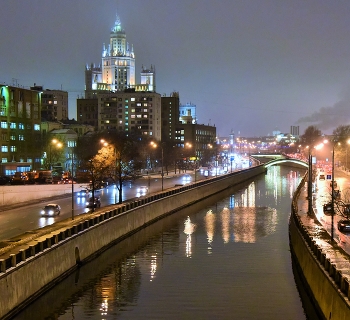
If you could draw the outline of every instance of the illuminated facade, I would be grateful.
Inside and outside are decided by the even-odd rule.
[[[126,34],[121,25],[120,19],[117,14],[115,23],[110,32],[110,40],[108,46],[103,44],[101,64],[97,66],[93,64],[85,67],[85,98],[96,98],[97,93],[109,91],[110,92],[122,92],[128,89],[134,89],[135,91],[154,92],[156,88],[155,79],[155,67],[151,66],[149,69],[142,66],[141,75],[141,83],[136,85],[135,70],[135,53],[132,45],[130,46],[126,39]]]
[[[124,92],[106,93],[101,93],[97,94],[98,106],[98,130],[115,130],[129,132],[135,132],[141,135],[147,135],[152,137],[157,140],[161,140],[161,134],[162,130],[161,123],[161,98],[160,94],[153,92],[137,92],[134,90],[125,90]]]
[[[40,168],[41,148],[41,133],[40,129],[41,125],[40,109],[41,103],[41,92],[25,89],[24,88],[0,85],[0,175],[11,175],[18,171],[22,172]]]

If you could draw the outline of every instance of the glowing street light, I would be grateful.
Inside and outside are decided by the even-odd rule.
[[[60,148],[62,147],[62,143],[60,142],[56,139],[52,139],[49,145],[49,166],[51,171],[52,169],[52,146],[55,146],[56,148]]]

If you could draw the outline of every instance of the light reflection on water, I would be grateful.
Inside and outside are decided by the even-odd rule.
[[[29,319],[32,314],[49,319],[228,319],[306,319],[293,276],[288,237],[288,221],[290,213],[290,195],[295,189],[300,178],[300,174],[278,167],[271,167],[267,174],[213,204],[206,203],[206,207],[181,211],[136,234],[110,249],[61,283],[15,319]]]

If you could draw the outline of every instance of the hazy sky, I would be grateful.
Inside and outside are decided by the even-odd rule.
[[[350,1],[344,0],[130,0],[1,0],[0,13],[1,66],[0,71],[0,82],[29,88],[35,83],[47,89],[62,89],[69,92],[69,118],[76,118],[76,98],[84,93],[84,65],[92,63],[100,64],[103,43],[108,44],[110,32],[118,12],[129,43],[133,44],[136,57],[136,83],[140,82],[141,66],[156,65],[157,93],[168,94],[178,90],[181,104],[191,102],[196,105],[199,123],[215,125],[219,136],[228,136],[231,130],[238,136],[265,136],[277,129],[288,134],[291,125],[299,125],[301,135],[309,125],[316,125],[325,133],[329,133],[337,126],[350,124]]]

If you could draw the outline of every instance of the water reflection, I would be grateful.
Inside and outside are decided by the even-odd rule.
[[[184,223],[184,232],[187,236],[186,241],[186,257],[191,257],[192,253],[191,238],[192,233],[195,231],[196,225],[192,223],[190,217],[187,217],[187,218]]]

